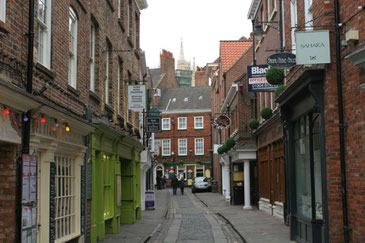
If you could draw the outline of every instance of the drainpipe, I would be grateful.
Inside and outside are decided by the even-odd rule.
[[[25,34],[28,38],[28,46],[27,69],[27,78],[26,91],[32,95],[33,89],[32,90],[33,75],[33,62],[34,28],[34,0],[29,0],[29,6],[28,29],[28,33]],[[29,109],[25,114],[23,113],[22,121],[26,115],[30,119],[26,122],[23,122],[22,139],[22,155],[29,154],[30,133],[31,127],[31,117],[32,113]],[[16,208],[17,208],[16,212],[17,234],[17,242],[21,242],[21,229],[22,221],[21,217],[22,213],[21,199],[22,195],[21,194],[22,190],[18,190],[16,195],[17,199]],[[21,188],[22,182],[22,172],[23,162],[21,157],[20,168],[18,168],[17,179],[17,188]]]
[[[342,77],[341,54],[340,27],[341,29],[339,6],[339,0],[334,0],[335,20],[335,30],[336,52],[336,58],[337,80],[338,106],[339,124],[340,151],[341,176],[342,194],[342,202],[343,218],[344,238],[344,242],[348,243],[350,238],[349,234],[351,230],[349,227],[348,222],[347,194],[346,173],[345,149],[344,138],[344,125],[343,108],[342,85]]]

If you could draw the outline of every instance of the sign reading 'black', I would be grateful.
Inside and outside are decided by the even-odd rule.
[[[291,53],[281,52],[282,53],[277,53],[267,57],[267,64],[275,68],[288,68],[292,67],[296,65],[296,55],[295,55]]]
[[[161,117],[147,117],[147,123],[146,121],[147,125],[146,128],[147,132],[154,133],[161,132]]]

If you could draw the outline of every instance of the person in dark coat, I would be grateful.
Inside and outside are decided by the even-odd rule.
[[[173,193],[173,195],[176,195],[177,187],[179,186],[179,182],[176,176],[175,175],[172,181]]]
[[[185,182],[184,178],[181,178],[180,181],[180,186],[181,194],[184,195],[184,192]]]
[[[160,190],[161,190],[161,177],[159,176],[158,175],[156,179],[157,185],[157,189]]]

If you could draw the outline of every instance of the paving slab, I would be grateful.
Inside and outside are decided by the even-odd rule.
[[[155,190],[155,210],[148,210],[142,211],[142,219],[138,220],[133,224],[122,224],[120,227],[120,233],[116,234],[108,234],[105,238],[104,243],[137,243],[144,242],[154,233],[164,220],[171,200],[171,192],[166,189],[164,190]]]
[[[205,204],[213,212],[218,213],[228,220],[232,225],[243,237],[247,243],[291,243],[295,241],[289,241],[289,227],[285,225],[283,220],[277,217],[268,214],[255,208],[248,210],[244,210],[242,205],[230,205],[221,194],[217,193],[205,192],[207,193],[196,193],[195,196]]]

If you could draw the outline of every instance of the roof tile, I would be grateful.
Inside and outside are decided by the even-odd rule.
[[[222,71],[225,72],[236,62],[239,57],[241,57],[244,52],[248,49],[249,49],[252,44],[252,41],[242,40],[238,41],[220,41],[220,55],[222,63]]]

